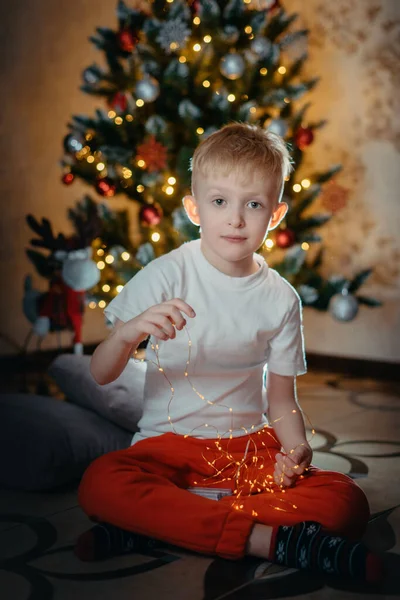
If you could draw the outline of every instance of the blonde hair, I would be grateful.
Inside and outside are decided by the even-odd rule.
[[[223,127],[201,142],[195,151],[191,162],[192,178],[192,188],[193,194],[197,176],[201,175],[205,177],[217,173],[228,175],[235,169],[239,177],[248,178],[255,171],[263,176],[270,175],[278,178],[282,183],[292,169],[290,154],[283,139],[279,136],[258,126],[242,123],[232,123]]]

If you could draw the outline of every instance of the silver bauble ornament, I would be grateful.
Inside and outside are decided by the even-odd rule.
[[[92,85],[99,82],[100,78],[100,76],[97,68],[91,67],[87,67],[83,72],[83,79],[85,83]]]
[[[245,62],[241,55],[236,53],[230,53],[225,56],[221,59],[220,68],[222,75],[231,80],[235,80],[239,78],[243,75],[245,68]]]
[[[260,36],[254,39],[251,43],[251,50],[261,58],[266,58],[271,53],[272,44],[269,39],[264,37]]]
[[[135,89],[135,93],[138,99],[142,99],[146,103],[153,102],[158,96],[160,91],[158,82],[155,78],[151,77],[147,77],[137,82]]]
[[[347,292],[345,289],[342,293],[334,295],[331,299],[329,305],[329,310],[332,315],[336,320],[344,322],[350,321],[354,319],[357,314],[359,309],[359,305],[357,299],[352,295]]]
[[[287,133],[288,129],[288,125],[286,121],[282,119],[273,119],[269,124],[267,129],[272,132],[284,138]]]
[[[68,134],[64,139],[64,147],[66,151],[67,152],[72,154],[80,151],[83,147],[83,138],[81,138],[79,134],[73,133],[72,134]]]
[[[226,25],[223,29],[221,36],[224,41],[231,44],[235,43],[238,39],[240,34],[238,28],[232,25]]]

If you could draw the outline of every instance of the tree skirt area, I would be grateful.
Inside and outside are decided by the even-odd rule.
[[[1,600],[144,600],[154,599],[173,600],[266,600],[278,598],[322,599],[379,598],[400,598],[400,498],[399,466],[400,448],[400,397],[398,386],[387,382],[350,378],[328,373],[311,373],[298,379],[298,396],[303,409],[316,431],[312,441],[315,466],[349,474],[364,490],[368,497],[373,515],[366,534],[371,546],[384,552],[387,574],[380,589],[374,590],[367,586],[314,576],[297,570],[279,567],[262,560],[250,558],[236,562],[194,554],[175,547],[153,548],[145,554],[129,554],[99,562],[83,563],[73,554],[73,546],[78,536],[93,525],[78,505],[76,488],[45,493],[26,493],[0,490],[0,594]]]

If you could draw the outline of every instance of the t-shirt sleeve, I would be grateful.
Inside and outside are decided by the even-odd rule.
[[[104,313],[109,321],[114,324],[116,317],[124,323],[137,316],[152,306],[168,300],[172,298],[169,288],[168,279],[157,259],[149,263],[142,269],[125,285],[121,291],[109,304],[105,309]]]
[[[281,375],[285,375],[292,376],[301,375],[307,372],[307,368],[305,355],[303,329],[301,303],[300,298],[296,295],[294,303],[278,332],[269,340],[268,367],[268,371]]]

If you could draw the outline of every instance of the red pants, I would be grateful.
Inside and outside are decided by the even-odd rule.
[[[239,510],[233,507],[235,496],[227,496],[218,501],[205,498],[187,491],[186,487],[197,485],[203,487],[234,487],[234,481],[220,482],[223,477],[232,477],[238,468],[224,456],[214,464],[220,470],[227,467],[219,477],[212,479],[215,472],[210,459],[220,456],[213,441],[180,436],[169,433],[141,441],[127,449],[106,454],[93,462],[84,474],[79,490],[79,501],[84,511],[95,520],[108,522],[123,529],[132,531],[201,553],[218,555],[224,558],[238,559],[244,556],[248,539],[255,523],[270,525],[291,525],[308,520],[317,521],[333,533],[355,539],[362,537],[369,517],[369,506],[363,491],[346,475],[311,467],[309,474],[283,493],[275,486],[275,493],[264,491],[241,497]],[[248,435],[220,442],[237,462],[241,461],[247,448],[246,462],[250,468],[243,470],[241,490],[247,481],[273,474],[276,453],[281,449],[273,430],[268,428],[251,436],[257,448],[252,443],[248,445]],[[251,471],[255,454],[258,458],[258,474]],[[260,459],[264,459],[264,469],[259,469]]]

